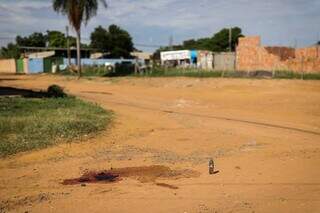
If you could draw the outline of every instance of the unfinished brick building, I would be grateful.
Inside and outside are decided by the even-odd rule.
[[[296,48],[298,49],[287,47],[265,47],[261,46],[261,41],[260,36],[252,36],[250,37],[239,38],[239,42],[238,46],[236,50],[236,69],[240,71],[255,71],[259,70],[272,71],[283,71],[306,72],[320,72],[320,46],[315,46],[304,48]]]

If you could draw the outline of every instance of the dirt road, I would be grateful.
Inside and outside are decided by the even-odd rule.
[[[0,76],[0,86],[10,86],[22,88],[43,89],[54,83],[65,87],[66,91],[79,97],[99,104],[116,112],[113,126],[102,134],[85,142],[65,144],[43,150],[20,154],[0,161],[0,212],[183,212],[320,212],[320,81],[282,80],[214,79],[179,78],[148,78],[84,79],[78,80],[68,77],[37,75],[35,76]],[[61,185],[63,180],[81,176],[84,171],[115,168],[148,166],[160,165],[173,170],[192,171],[194,175],[162,176],[159,172],[152,182],[134,177],[128,177],[118,182],[105,184],[96,183],[79,185]],[[212,157],[219,172],[213,175],[208,175],[208,161]]]

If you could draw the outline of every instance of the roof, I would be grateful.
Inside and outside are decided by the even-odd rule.
[[[140,59],[146,60],[151,59],[152,54],[147,52],[132,52],[131,55]]]
[[[50,57],[55,55],[55,51],[47,51],[45,52],[37,52],[28,54],[26,55],[30,58],[45,58]]]

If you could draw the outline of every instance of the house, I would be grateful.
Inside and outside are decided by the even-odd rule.
[[[164,51],[160,53],[161,65],[165,66],[182,67],[196,66],[197,62],[197,51],[191,50],[179,50],[175,51]]]
[[[131,55],[132,56],[140,61],[143,61],[146,66],[150,66],[151,64],[152,57],[152,53],[144,52],[132,52]]]

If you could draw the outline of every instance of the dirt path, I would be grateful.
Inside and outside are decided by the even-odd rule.
[[[84,99],[98,103],[105,107],[114,111],[116,115],[113,127],[96,138],[80,143],[65,144],[43,150],[20,154],[7,159],[2,159],[0,163],[0,212],[167,212],[320,212],[320,81],[226,79],[156,78],[83,79],[78,81],[70,77],[37,76],[0,76],[0,86],[12,86],[22,88],[44,89],[49,85],[54,83],[64,86],[67,91]],[[127,178],[115,183],[102,184],[96,183],[82,185],[61,185],[62,180],[79,177],[87,170],[101,170],[113,168],[161,165],[177,171],[194,171],[199,175],[176,177],[157,175],[157,182],[142,181],[138,178]],[[209,158],[214,158],[218,174],[208,175],[208,162]]]

